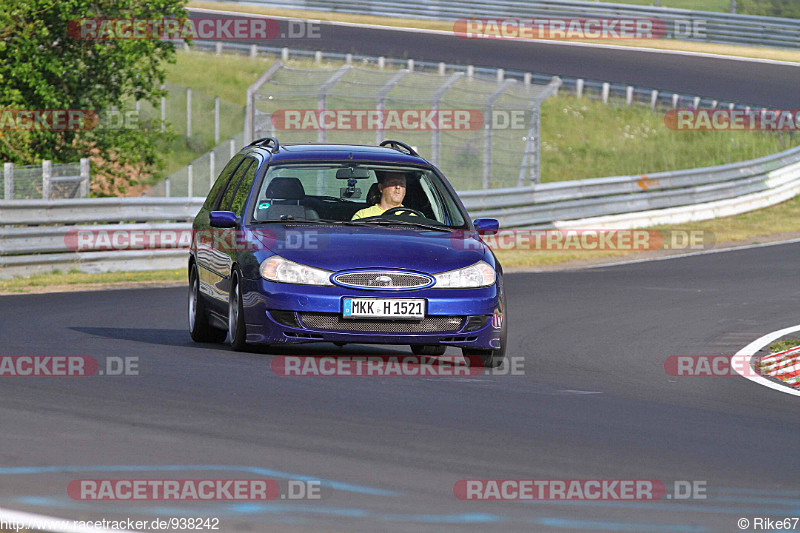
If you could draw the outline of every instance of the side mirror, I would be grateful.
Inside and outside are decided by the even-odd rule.
[[[473,223],[477,232],[481,235],[494,235],[498,233],[499,229],[499,221],[496,219],[484,218],[474,219]]]
[[[228,211],[211,211],[209,221],[211,227],[220,228],[234,228],[237,224],[237,218],[235,213]]]

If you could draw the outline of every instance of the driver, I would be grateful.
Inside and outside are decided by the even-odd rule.
[[[387,171],[378,175],[378,189],[380,193],[380,200],[374,205],[360,210],[353,215],[352,220],[382,215],[386,211],[393,208],[402,206],[402,202],[406,194],[406,178],[404,172],[394,171]]]

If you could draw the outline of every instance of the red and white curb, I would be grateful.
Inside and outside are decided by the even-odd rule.
[[[743,377],[764,386],[792,395],[800,396],[800,347],[769,355],[761,359],[763,373],[785,382],[788,386],[779,384],[764,377],[758,376],[749,371],[753,355],[765,346],[786,335],[800,330],[800,324],[770,333],[755,340],[735,354],[745,359],[745,365],[736,365],[732,364],[732,368]]]
[[[0,508],[0,521],[7,530],[12,531],[16,528],[7,526],[14,524],[24,527],[25,530],[42,531],[58,533],[135,533],[130,531],[118,529],[112,530],[101,528],[83,526],[79,525],[80,520],[72,520]]]
[[[800,346],[794,348],[767,356],[761,359],[759,363],[761,372],[784,382],[795,387],[800,388]]]

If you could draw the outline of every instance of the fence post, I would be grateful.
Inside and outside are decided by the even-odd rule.
[[[382,70],[383,69],[385,68],[385,57],[383,56],[379,56],[378,59],[378,68]]]
[[[165,195],[166,197],[170,197],[170,179],[168,176],[165,180]]]
[[[633,102],[634,90],[633,86],[628,85],[626,89],[626,103],[629,107]]]
[[[187,181],[187,197],[193,197],[193,165],[190,163],[187,167],[187,172],[188,176]]]
[[[656,109],[658,98],[659,91],[657,90],[652,90],[651,93],[651,102],[650,104],[651,110],[655,111]]]
[[[446,71],[446,64],[443,62],[439,62],[438,65],[438,74],[442,76],[445,75]]]
[[[186,91],[186,134],[187,138],[191,138],[191,120],[192,116],[191,103],[191,96],[192,92],[191,88],[187,88]]]
[[[215,152],[212,150],[209,154],[209,192],[213,186],[215,179]]]
[[[90,160],[87,158],[80,158],[80,176],[81,178],[79,190],[79,194],[81,198],[87,198],[90,188]]]
[[[604,82],[602,85],[602,100],[604,104],[608,104],[610,88],[610,84],[608,82]]]
[[[219,126],[220,120],[220,100],[217,95],[214,102],[214,142],[215,146],[219,144],[220,130]]]
[[[250,48],[250,57],[251,59],[255,59],[257,57],[258,49],[256,44],[252,44]]]
[[[42,196],[44,200],[51,200],[51,190],[52,168],[52,160],[42,160]]]
[[[314,57],[314,63],[317,65],[321,65],[322,61],[322,51],[319,51],[319,50],[315,52]]]
[[[345,63],[348,64],[352,64],[353,62],[353,54],[349,53],[345,55]]]
[[[289,48],[285,47],[281,49],[281,59],[284,63],[289,61]]]
[[[679,94],[673,94],[672,97],[672,108],[675,109],[677,108],[679,102],[680,96]]]
[[[10,163],[4,163],[4,198],[7,200],[14,200],[14,164],[9,162]]]
[[[231,159],[235,156],[236,152],[235,142],[234,139],[231,139],[229,144],[230,148],[230,159]]]
[[[161,120],[161,131],[163,132],[165,131],[166,111],[166,97],[162,95],[160,104]],[[165,88],[165,85],[162,83],[161,88],[162,92]]]
[[[584,79],[577,79],[576,82],[576,97],[580,99],[581,98],[583,97],[584,87]]]
[[[523,76],[523,83],[526,88],[530,86],[532,77],[530,72],[526,72]]]
[[[215,55],[218,56],[222,55],[223,44],[221,41],[217,41],[215,44]]]

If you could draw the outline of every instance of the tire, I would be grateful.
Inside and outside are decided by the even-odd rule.
[[[247,336],[244,316],[243,305],[239,283],[238,274],[232,274],[231,289],[229,297],[228,324],[228,338],[231,348],[235,351],[244,351],[247,349],[246,336]]]
[[[444,354],[446,350],[446,346],[442,345],[430,345],[412,344],[410,346],[412,351],[415,355],[434,356],[440,356]]]
[[[209,323],[204,301],[199,289],[199,279],[197,267],[194,263],[190,271],[189,282],[188,305],[188,312],[189,330],[192,340],[196,342],[207,343],[218,343],[224,341],[226,337],[226,331],[215,328]]]

